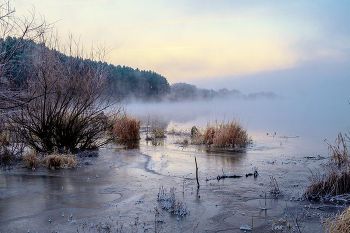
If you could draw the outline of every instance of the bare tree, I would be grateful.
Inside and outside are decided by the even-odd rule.
[[[36,40],[47,32],[51,30],[52,24],[48,24],[43,17],[37,16],[34,8],[31,9],[28,16],[17,17],[15,9],[11,4],[11,0],[0,0],[0,166],[5,164],[10,165],[21,156],[23,150],[23,146],[16,137],[9,126],[9,116],[18,110],[15,108],[29,101],[34,97],[25,96],[21,88],[14,86],[14,77],[9,76],[6,74],[14,68],[10,61],[13,59],[17,51],[23,49],[30,43]]]
[[[15,153],[21,156],[24,146],[28,146],[39,152],[51,152],[55,149],[74,152],[98,148],[108,142],[111,137],[106,137],[106,131],[113,122],[109,116],[110,108],[119,103],[120,99],[111,100],[105,91],[106,83],[106,63],[102,63],[109,50],[100,45],[96,50],[92,48],[88,55],[79,42],[70,37],[66,47],[62,47],[58,37],[49,32],[51,25],[47,24],[43,18],[36,18],[35,10],[30,11],[30,16],[19,18],[14,15],[15,11],[10,5],[10,1],[0,0],[0,14],[2,42],[0,46],[0,112],[1,116],[0,129],[0,165],[5,154],[14,157]],[[13,85],[14,78],[7,75],[7,71],[12,69],[10,62],[15,55],[17,51],[33,43],[36,42],[23,66],[26,70],[26,79],[19,89]],[[15,43],[6,44],[4,38],[16,37]],[[9,145],[17,145],[22,147],[13,150],[9,155],[8,151]],[[114,115],[121,109],[117,107]]]
[[[37,16],[36,12],[34,7],[28,11],[29,15],[18,17],[16,14],[15,8],[11,6],[11,0],[0,0],[0,37],[1,41],[0,46],[0,109],[9,109],[25,102],[25,101],[21,96],[20,90],[11,86],[13,77],[6,77],[5,75],[7,70],[12,68],[9,64],[10,60],[14,57],[15,53],[26,46],[30,43],[37,40],[41,36],[48,32],[52,29],[53,24],[48,24],[42,16]],[[9,41],[15,43],[8,43],[8,38],[12,38],[15,40]]]

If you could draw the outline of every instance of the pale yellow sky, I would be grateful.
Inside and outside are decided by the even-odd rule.
[[[159,0],[82,0],[78,1],[64,0],[17,0],[13,3],[18,13],[27,15],[26,11],[34,5],[37,12],[44,16],[48,22],[56,22],[56,27],[60,35],[64,40],[69,32],[73,33],[76,39],[80,37],[86,48],[93,44],[103,44],[112,49],[110,53],[108,62],[118,65],[123,65],[144,70],[152,70],[166,77],[170,83],[215,77],[242,75],[290,68],[298,66],[306,62],[324,60],[331,62],[345,59],[344,49],[350,48],[347,35],[337,35],[337,40],[323,37],[327,30],[321,14],[326,7],[315,8],[312,1],[267,1],[263,4],[259,1],[246,1],[224,0],[211,1],[207,0],[181,0],[177,1]],[[341,39],[346,43],[336,43]]]

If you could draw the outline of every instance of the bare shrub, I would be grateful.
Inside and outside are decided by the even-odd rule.
[[[331,233],[341,233],[350,232],[350,207],[346,209],[340,214],[338,214],[334,217],[329,218],[325,221],[324,225],[326,229],[326,233],[328,229],[328,232]]]
[[[25,144],[30,147],[39,152],[53,152],[56,147],[59,150],[67,150],[74,152],[96,149],[105,144],[111,139],[105,135],[106,129],[110,127],[106,110],[119,100],[112,102],[110,98],[104,94],[106,83],[106,73],[103,69],[102,63],[96,66],[89,62],[83,59],[83,53],[77,44],[77,48],[72,48],[73,38],[68,50],[71,53],[67,60],[62,61],[61,53],[57,52],[59,48],[57,39],[49,40],[43,37],[42,42],[38,47],[32,62],[33,71],[28,81],[27,96],[37,96],[26,104],[19,107],[20,111],[11,116],[13,128],[16,128],[16,133],[22,137]]]
[[[43,17],[37,16],[34,8],[29,11],[29,16],[17,16],[15,13],[15,8],[11,6],[11,0],[0,0],[0,38],[2,38],[0,45],[0,109],[5,110],[9,110],[19,105],[24,104],[28,101],[28,99],[24,99],[22,94],[22,89],[16,87],[12,85],[17,77],[11,77],[7,75],[7,71],[19,66],[23,69],[25,67],[20,64],[11,64],[10,60],[15,56],[16,52],[23,48],[32,42],[36,40],[41,36],[51,30],[53,24],[48,24]],[[9,39],[16,39],[14,44],[12,40],[6,40]],[[0,112],[1,116],[3,112]]]
[[[130,116],[124,115],[124,116],[117,120],[116,119],[111,131],[118,139],[132,140],[130,139],[140,139],[140,131],[141,121],[134,118]]]
[[[11,0],[0,0],[0,135],[0,165],[4,168],[9,168],[21,159],[24,147],[21,142],[21,138],[17,135],[10,124],[10,116],[15,112],[19,111],[18,106],[23,105],[30,101],[33,97],[29,98],[23,91],[24,88],[14,85],[19,77],[12,75],[8,75],[15,69],[25,70],[26,64],[24,63],[13,63],[11,61],[19,50],[23,49],[32,42],[37,40],[40,36],[51,30],[52,25],[47,23],[43,17],[37,17],[34,8],[29,11],[29,16],[16,16],[14,7],[11,6]]]

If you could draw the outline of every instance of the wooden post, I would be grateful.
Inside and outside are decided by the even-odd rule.
[[[197,185],[198,190],[200,186],[198,178],[198,168],[196,158],[195,156],[196,171],[196,175]]]

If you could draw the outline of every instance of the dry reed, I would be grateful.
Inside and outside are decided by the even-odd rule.
[[[248,136],[246,131],[237,121],[233,119],[233,120],[226,123],[224,121],[219,125],[216,120],[214,125],[208,124],[204,131],[200,131],[196,132],[194,141],[198,144],[203,144],[212,145],[218,147],[245,147],[249,141]]]
[[[112,133],[119,139],[129,140],[136,139],[140,139],[140,129],[141,121],[129,116],[124,116],[116,121],[111,130]]]
[[[41,163],[39,158],[38,157],[36,152],[34,151],[29,151],[31,152],[27,152],[23,157],[23,161],[26,163],[26,167],[30,168],[34,168],[39,166],[40,164]]]
[[[350,232],[350,207],[346,209],[340,214],[337,214],[335,217],[329,218],[325,221],[324,225],[326,229],[326,233],[328,229],[328,232],[331,233],[343,233]]]
[[[47,168],[58,168],[73,167],[77,165],[78,161],[77,157],[75,155],[68,153],[70,154],[59,154],[55,153],[44,157],[43,161],[43,164],[45,164]]]
[[[164,128],[162,125],[154,124],[151,127],[151,133],[154,138],[163,138],[165,137]]]
[[[328,146],[328,149],[331,155],[330,160],[331,162],[335,162],[340,169],[343,165],[348,166],[349,164],[349,162],[347,152],[347,147],[345,139],[342,135],[343,134],[339,133],[334,145],[332,145],[329,141],[325,140],[325,142]]]
[[[304,192],[304,196],[310,199],[318,198],[328,196],[340,195],[346,193],[350,192],[350,169],[348,166],[341,169],[338,169],[334,167],[329,169],[328,173],[322,174],[312,172],[312,176],[310,178],[311,184],[306,188]]]
[[[329,151],[330,155],[330,162],[328,172],[324,174],[310,172],[313,174],[310,178],[311,184],[306,188],[304,192],[304,196],[308,198],[318,198],[328,196],[340,195],[346,193],[350,192],[350,164],[348,159],[346,142],[340,132],[333,146],[327,141]]]
[[[275,179],[272,175],[270,178],[270,186],[272,186],[272,189],[270,190],[270,194],[276,196],[276,197],[280,195],[282,195],[282,194],[279,188],[276,178]]]

